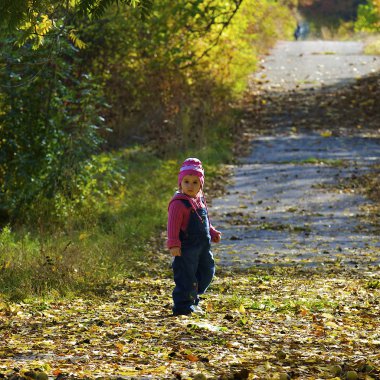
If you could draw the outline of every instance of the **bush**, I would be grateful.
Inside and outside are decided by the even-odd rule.
[[[119,147],[129,143],[151,142],[160,156],[171,155],[190,146],[197,148],[209,145],[207,129],[222,120],[231,103],[246,87],[248,74],[255,70],[260,55],[280,37],[291,36],[294,25],[288,9],[275,2],[266,0],[254,1],[212,1],[196,2],[160,0],[154,3],[151,16],[143,23],[138,21],[132,9],[121,11],[117,17],[111,16],[83,28],[81,38],[87,42],[87,49],[82,51],[84,59],[90,63],[93,74],[97,76],[102,75],[107,101],[111,106],[106,113],[109,127],[114,131],[106,137],[112,147]]]
[[[134,17],[137,10],[121,7],[118,14],[110,12],[96,22],[79,19],[57,36],[57,30],[49,32],[37,45],[29,41],[17,50],[12,40],[2,41],[6,53],[3,64],[6,69],[0,75],[0,170],[1,204],[12,228],[3,229],[4,246],[8,249],[0,284],[9,297],[52,292],[87,291],[131,273],[139,276],[152,268],[145,263],[155,261],[164,239],[157,248],[152,241],[165,229],[168,201],[175,190],[178,165],[186,156],[197,156],[205,163],[208,185],[218,173],[218,165],[231,159],[234,135],[238,133],[238,121],[231,106],[245,89],[249,73],[253,72],[261,54],[281,36],[291,36],[294,24],[287,8],[271,0],[202,1],[198,2],[159,0],[154,3],[151,16],[143,22]],[[69,28],[77,29],[76,40],[67,38]],[[77,50],[81,40],[88,47]]]
[[[1,90],[0,95],[0,198],[2,219],[8,218],[13,223],[19,221],[35,223],[38,219],[46,217],[46,210],[54,216],[56,212],[55,197],[61,197],[72,200],[77,197],[76,181],[85,175],[84,165],[101,143],[97,130],[103,126],[103,119],[97,111],[102,103],[102,91],[89,74],[82,71],[73,46],[62,41],[59,48],[51,42],[38,50],[34,50],[32,45],[27,44],[20,48],[15,48],[12,39],[2,44],[3,52],[2,59],[4,68],[0,75]]]
[[[355,31],[374,32],[380,32],[380,3],[375,0],[368,0],[366,4],[360,4],[358,8],[358,12],[357,19],[355,23]]]

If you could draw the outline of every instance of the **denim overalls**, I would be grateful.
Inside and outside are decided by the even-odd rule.
[[[173,266],[174,280],[176,285],[173,291],[173,299],[174,303],[173,310],[173,314],[189,314],[194,310],[194,306],[198,305],[199,301],[199,294],[203,294],[210,284],[215,272],[215,266],[212,254],[210,250],[211,242],[209,222],[206,208],[197,209],[196,213],[188,200],[181,199],[185,206],[191,209],[189,222],[186,232],[180,231],[181,249],[181,256],[174,257]]]

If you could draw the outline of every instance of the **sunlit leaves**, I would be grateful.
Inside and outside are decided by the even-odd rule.
[[[28,23],[34,28],[39,28],[41,23],[40,18],[40,14],[45,15],[52,23],[56,18],[58,13],[63,16],[75,15],[83,17],[90,16],[96,18],[100,18],[112,4],[122,5],[141,8],[142,12],[146,15],[149,11],[153,2],[152,0],[81,0],[71,1],[43,0],[31,2],[26,0],[3,0],[0,5],[0,14],[3,16],[0,20],[0,25],[12,31],[24,24]]]
[[[358,8],[358,14],[357,19],[355,23],[355,30],[359,31],[376,32],[380,32],[380,4],[379,0],[369,0],[364,4],[360,4]]]
[[[89,15],[92,17],[97,18],[101,17],[112,4],[116,4],[117,6],[124,5],[133,7],[137,7],[141,8],[145,15],[149,11],[153,4],[153,0],[79,0],[76,5],[77,11],[81,16]]]
[[[30,41],[33,43],[33,48],[37,49],[44,44],[44,39],[50,33],[52,39],[58,39],[63,34],[67,33],[69,38],[77,48],[84,48],[85,44],[77,35],[72,26],[74,20],[96,19],[102,17],[108,8],[115,4],[119,6],[137,8],[142,19],[146,18],[149,13],[152,6],[152,0],[90,0],[72,1],[44,0],[30,3],[24,0],[16,0],[14,1],[3,1],[0,5],[0,13],[2,17],[0,20],[0,27],[4,34],[10,33],[14,33],[18,30],[24,31],[17,41],[17,45],[20,46]]]
[[[32,47],[35,51],[39,46],[43,45],[45,37],[48,33],[48,32],[52,30],[54,23],[47,15],[43,15],[37,18],[39,21],[33,24],[29,21],[25,22],[24,24],[20,25],[19,30],[22,31],[21,37],[16,41],[16,46],[20,47],[29,41],[32,43]]]
[[[376,301],[380,290],[372,294],[367,293],[365,285],[368,278],[351,271],[338,272],[331,268],[325,271],[281,270],[220,273],[203,302],[212,303],[214,309],[201,318],[196,316],[170,317],[172,280],[166,277],[156,278],[145,277],[144,280],[127,280],[107,293],[104,299],[75,298],[70,300],[42,302],[37,300],[21,303],[0,303],[0,320],[4,323],[0,335],[4,342],[0,350],[3,360],[0,366],[0,373],[7,373],[18,364],[18,359],[30,359],[21,369],[22,373],[40,368],[50,376],[69,374],[89,378],[114,376],[153,377],[160,379],[176,377],[196,379],[214,378],[227,379],[352,378],[378,378],[380,371],[380,358],[378,354],[379,306]],[[308,309],[308,299],[317,297],[320,291],[338,302],[337,306],[327,305],[320,310]],[[274,308],[258,310],[248,307],[259,296],[270,299]],[[304,300],[300,308],[284,307],[289,300]],[[233,298],[245,300],[244,311],[231,302]],[[266,289],[257,290],[253,283],[260,283],[265,277]],[[16,359],[10,352],[18,352]],[[246,323],[240,323],[243,315]],[[29,358],[31,350],[34,356]]]
[[[81,40],[77,35],[75,30],[70,30],[68,34],[69,39],[70,39],[77,48],[82,49],[86,47],[86,43]]]

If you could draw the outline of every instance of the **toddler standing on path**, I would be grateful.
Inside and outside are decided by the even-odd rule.
[[[182,164],[178,177],[179,190],[175,194],[170,202],[168,207],[167,246],[174,257],[173,270],[175,285],[173,292],[173,315],[187,315],[201,310],[198,305],[199,301],[199,295],[204,293],[210,284],[215,272],[215,266],[212,253],[210,249],[211,241],[218,243],[221,239],[221,233],[214,228],[209,221],[207,205],[203,194],[204,174],[201,161],[195,158],[188,158]]]

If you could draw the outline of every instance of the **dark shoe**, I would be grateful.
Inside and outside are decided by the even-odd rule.
[[[187,310],[185,311],[173,311],[173,316],[185,315],[189,315],[193,312],[191,310]]]

